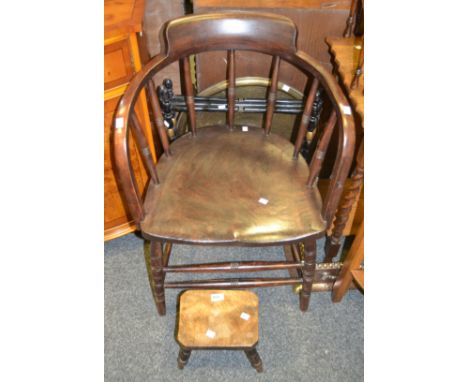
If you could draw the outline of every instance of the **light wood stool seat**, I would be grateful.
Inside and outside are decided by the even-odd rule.
[[[262,361],[255,348],[258,342],[258,298],[256,294],[250,291],[228,290],[191,290],[181,293],[178,324],[176,339],[180,346],[178,361],[178,366],[181,370],[188,361],[192,349],[219,349],[244,350],[253,367],[259,372],[263,371]]]

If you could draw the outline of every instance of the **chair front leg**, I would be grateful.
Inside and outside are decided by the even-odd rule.
[[[308,310],[309,303],[310,299],[310,295],[312,290],[312,285],[315,272],[316,260],[316,241],[312,239],[308,240],[304,243],[304,257],[303,280],[302,289],[300,295],[300,309],[304,312]]]
[[[165,298],[164,287],[164,273],[163,269],[164,265],[163,257],[162,244],[160,241],[151,241],[150,256],[150,261],[152,277],[154,281],[153,294],[158,312],[160,316],[164,316],[166,312]]]

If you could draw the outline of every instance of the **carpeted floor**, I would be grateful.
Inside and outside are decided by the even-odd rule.
[[[282,381],[346,382],[363,380],[363,315],[364,297],[358,290],[351,290],[339,304],[332,304],[329,292],[312,294],[309,312],[303,313],[299,310],[298,296],[293,293],[291,286],[253,289],[259,296],[260,306],[258,351],[263,361],[265,372],[257,375],[242,351],[194,351],[183,372],[177,368],[178,347],[174,338],[177,296],[181,290],[166,290],[167,315],[163,318],[157,315],[149,286],[144,257],[144,241],[132,233],[123,237],[105,243],[105,381]],[[177,245],[173,247],[170,264],[178,264],[199,261],[217,261],[237,259],[284,259],[282,248],[217,248],[193,247]],[[184,279],[184,275],[169,275],[167,279]],[[263,271],[262,276],[268,277],[268,273]],[[319,242],[319,248],[323,248],[323,242]],[[282,271],[273,273],[279,277]],[[319,258],[324,254],[319,252]]]

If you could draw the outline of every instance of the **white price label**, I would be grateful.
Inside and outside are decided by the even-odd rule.
[[[260,204],[267,205],[269,201],[268,199],[262,197],[262,199],[261,197],[258,201]]]
[[[211,294],[211,300],[212,302],[223,301],[224,299],[224,294]]]
[[[214,338],[216,335],[217,334],[213,331],[209,329],[208,329],[206,333],[206,336],[210,338]]]
[[[243,320],[249,320],[250,316],[248,313],[242,312],[240,316]]]
[[[248,127],[249,126],[242,126],[242,130],[243,132],[247,132],[249,130]]]
[[[283,91],[287,92],[291,89],[290,88],[288,85],[284,84],[283,83],[282,89]]]

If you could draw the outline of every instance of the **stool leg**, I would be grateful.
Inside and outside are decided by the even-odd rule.
[[[313,280],[315,271],[316,259],[316,240],[309,240],[304,243],[305,244],[304,253],[304,258],[303,279],[302,289],[300,293],[300,307],[301,311],[306,312],[308,309],[312,287]]]
[[[152,276],[155,284],[154,287],[154,292],[153,292],[157,309],[160,316],[164,316],[166,312],[165,298],[164,287],[163,256],[162,247],[162,243],[158,241],[151,241],[150,256],[150,261]]]
[[[256,372],[263,372],[263,366],[262,361],[255,347],[250,349],[244,350],[244,351],[252,366],[253,367],[258,371]]]
[[[178,361],[177,359],[178,364],[178,368],[182,370],[187,363],[189,358],[191,354],[191,350],[185,349],[181,347],[179,352]]]

